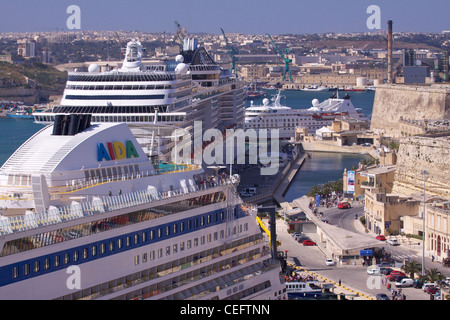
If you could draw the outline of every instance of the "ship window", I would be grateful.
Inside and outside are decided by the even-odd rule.
[[[184,251],[185,247],[185,243],[183,242],[181,242],[180,245],[180,251]]]
[[[63,260],[64,264],[68,264],[70,260],[69,254],[67,253],[65,253],[64,256],[64,262]]]
[[[13,267],[13,278],[18,278],[19,274],[18,267]]]
[[[94,246],[92,246],[91,250],[91,254],[92,256],[96,256],[97,252],[97,248],[94,244]]]
[[[85,248],[83,250],[83,259],[87,259],[88,257],[88,250],[89,249]]]
[[[78,261],[79,254],[78,251],[75,251],[73,254],[73,261]]]
[[[34,264],[34,272],[39,272],[40,268],[40,266],[39,261],[35,261]]]
[[[54,266],[57,267],[60,265],[60,257],[58,256],[53,257],[55,258],[54,261]]]
[[[166,249],[166,254],[167,256],[170,255],[170,246],[167,246]]]
[[[29,264],[25,264],[24,267],[24,275],[28,275],[30,272],[30,266]]]

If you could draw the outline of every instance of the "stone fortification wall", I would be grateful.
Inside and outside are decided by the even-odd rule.
[[[413,85],[388,84],[378,86],[375,95],[371,124],[371,130],[376,133],[380,133],[386,136],[397,138],[407,134],[417,134],[417,132],[405,132],[409,127],[400,125],[400,120],[423,120],[427,119],[434,120],[450,119],[450,85],[441,84],[437,84],[429,86]]]
[[[418,136],[416,137],[410,137],[401,139],[397,157],[397,167],[394,184],[393,193],[398,193],[408,195],[419,192],[423,192],[423,181],[422,170],[428,171],[430,175],[426,182],[426,192],[428,193],[450,198],[450,136],[439,137],[435,138],[431,137]]]

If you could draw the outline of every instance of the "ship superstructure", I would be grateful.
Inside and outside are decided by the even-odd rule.
[[[285,286],[279,279],[280,263],[271,257],[267,242],[256,223],[256,208],[244,204],[235,191],[239,176],[207,177],[200,166],[162,164],[155,168],[126,124],[106,123],[90,123],[89,116],[59,115],[54,125],[46,127],[27,140],[0,168],[0,299],[281,299],[286,298]]]
[[[183,49],[175,59],[154,63],[144,64],[142,60],[143,51],[142,44],[134,39],[127,44],[124,61],[120,68],[102,72],[100,67],[95,64],[90,65],[88,72],[70,72],[60,105],[52,108],[50,112],[34,113],[35,122],[47,124],[53,123],[56,115],[83,114],[92,114],[92,123],[127,123],[148,155],[166,155],[172,147],[171,136],[175,128],[185,128],[192,134],[195,121],[201,121],[203,132],[210,128],[222,129],[231,127],[242,128],[244,119],[244,88],[241,80],[229,70],[223,70],[214,61],[203,47],[199,47],[196,39],[186,39]]]

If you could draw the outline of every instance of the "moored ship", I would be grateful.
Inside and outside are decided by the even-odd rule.
[[[281,91],[278,91],[277,95],[273,104],[270,104],[269,99],[263,99],[263,105],[256,106],[252,104],[250,107],[246,108],[245,117],[245,129],[278,129],[280,138],[285,139],[289,139],[295,136],[295,129],[299,127],[307,128],[309,133],[313,133],[322,127],[331,125],[333,120],[339,117],[346,117],[361,120],[368,121],[368,118],[363,114],[361,109],[354,107],[348,95],[340,99],[337,93],[325,101],[319,102],[316,98],[312,102],[312,107],[308,109],[296,109],[286,106],[281,105]]]
[[[180,54],[173,60],[147,63],[143,61],[143,46],[139,41],[133,40],[128,42],[122,66],[117,69],[102,72],[98,65],[92,64],[87,72],[70,72],[60,105],[47,112],[33,113],[35,122],[46,124],[53,123],[56,115],[83,114],[92,114],[92,123],[125,123],[129,126],[148,156],[161,156],[167,160],[167,155],[173,145],[170,138],[175,127],[186,129],[192,134],[195,121],[201,122],[203,132],[210,128],[216,128],[220,130],[231,127],[242,128],[244,119],[244,86],[242,80],[228,70],[222,70],[203,47],[199,47],[196,39],[186,39]]]

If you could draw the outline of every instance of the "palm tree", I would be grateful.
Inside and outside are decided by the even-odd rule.
[[[406,272],[404,273],[408,273],[410,274],[410,278],[413,279],[415,278],[415,273],[420,273],[422,270],[422,265],[419,263],[413,260],[412,261],[406,262],[405,263],[401,268]]]

